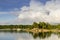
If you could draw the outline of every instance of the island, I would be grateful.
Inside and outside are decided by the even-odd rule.
[[[33,24],[29,25],[0,25],[0,31],[21,31],[32,32],[36,33],[41,32],[60,32],[60,24],[50,24],[46,22],[42,22],[36,23],[38,22],[33,22]]]

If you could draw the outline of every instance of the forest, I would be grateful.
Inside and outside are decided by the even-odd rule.
[[[33,22],[33,24],[31,25],[0,25],[0,29],[15,29],[13,28],[18,29],[16,28],[25,29],[31,29],[35,28],[44,29],[60,29],[60,24],[53,25],[48,23],[42,22],[36,23],[38,22]]]

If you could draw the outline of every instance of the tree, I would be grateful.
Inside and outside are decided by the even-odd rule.
[[[39,27],[38,23],[34,22],[33,24],[33,28],[38,28]]]
[[[39,28],[44,28],[42,29],[46,28],[46,23],[44,22],[39,22]]]

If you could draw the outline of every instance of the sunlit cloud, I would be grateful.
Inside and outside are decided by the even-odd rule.
[[[35,22],[40,22],[40,21],[43,21],[43,22],[48,22],[48,23],[60,23],[60,1],[59,0],[53,0],[46,2],[46,4],[44,5],[41,3],[35,0],[31,0],[30,5],[28,8],[27,6],[24,6],[21,9],[20,13],[18,17],[20,19],[20,23],[22,23],[22,24],[25,23],[25,24],[29,24],[29,23],[31,24],[33,22],[35,21]],[[22,22],[24,22],[22,23]]]
[[[60,0],[54,0],[48,1],[44,4],[46,5],[44,5],[40,2],[36,0],[31,0],[29,6],[23,6],[22,8],[18,9],[16,8],[11,11],[7,12],[2,12],[3,14],[8,13],[12,15],[15,15],[16,17],[16,19],[14,21],[13,18],[11,22],[6,22],[9,24],[32,24],[34,22],[42,22],[40,21],[51,23],[60,23]],[[1,11],[0,13],[1,15]]]

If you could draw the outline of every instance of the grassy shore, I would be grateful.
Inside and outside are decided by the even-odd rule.
[[[35,28],[31,29],[13,29],[11,30],[13,31],[17,30],[15,31],[20,31],[23,30],[21,31],[31,32],[35,33],[44,32],[60,32],[60,30],[56,29],[44,29]],[[0,31],[8,31],[12,29],[0,29]]]
[[[36,33],[41,32],[60,32],[60,30],[56,29],[42,29],[34,28],[32,29],[25,29],[24,31],[28,32],[32,32]]]

